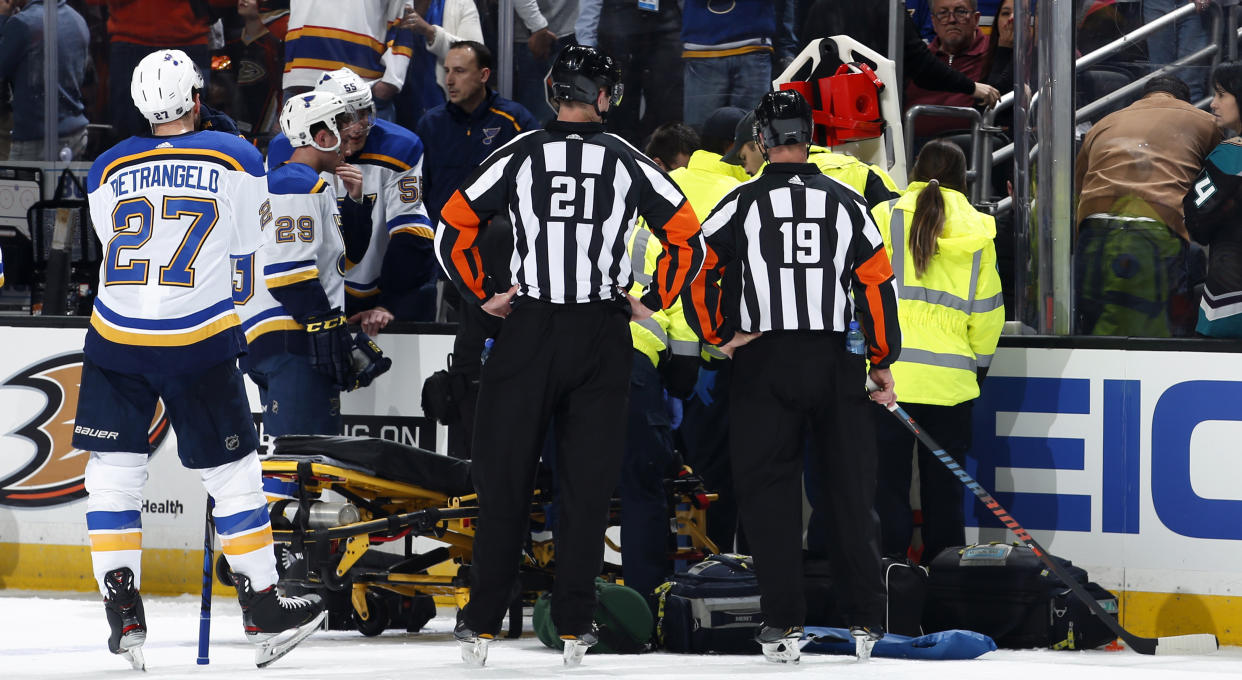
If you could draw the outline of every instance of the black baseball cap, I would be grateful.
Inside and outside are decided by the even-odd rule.
[[[752,111],[746,113],[744,117],[738,122],[735,128],[734,139],[734,144],[723,157],[722,160],[727,163],[740,166],[743,164],[739,156],[740,149],[748,142],[755,141],[754,129],[755,119],[755,113]]]
[[[737,124],[747,115],[747,110],[739,107],[726,106],[717,109],[710,114],[702,126],[701,136],[721,140],[731,140],[735,138]]]

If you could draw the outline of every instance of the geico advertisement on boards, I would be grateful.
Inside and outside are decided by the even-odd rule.
[[[966,470],[1050,550],[1083,565],[1111,568],[1092,572],[1093,578],[1129,590],[1237,594],[1236,560],[1242,553],[1242,443],[1242,379],[1242,357],[1226,353],[1208,353],[1006,348],[999,351],[974,410],[974,439]],[[991,514],[967,492],[967,523],[980,527],[979,539],[1013,541]]]
[[[0,543],[29,542],[69,545],[85,545],[85,470],[88,454],[71,446],[83,357],[84,329],[60,329],[0,327],[0,402]],[[368,388],[342,395],[343,435],[378,437],[443,452],[446,445],[446,430],[421,414],[420,399],[423,377],[445,366],[452,344],[452,335],[388,335],[376,339],[386,354],[394,359],[393,368]],[[176,454],[176,438],[160,403],[147,432],[152,450],[143,504],[144,546],[169,548],[201,546],[201,530],[206,497],[197,472],[182,467]],[[261,421],[257,389],[247,381],[250,405],[257,424]],[[262,451],[270,450],[270,438],[261,438]]]

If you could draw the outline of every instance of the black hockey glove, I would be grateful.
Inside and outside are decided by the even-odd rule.
[[[330,378],[338,389],[344,390],[352,387],[352,370],[351,353],[353,342],[347,328],[347,320],[338,308],[331,311],[306,318],[305,327],[308,338],[312,366],[318,371]]]
[[[377,344],[368,335],[360,331],[353,337],[352,364],[352,370],[349,390],[367,387],[373,382],[375,378],[389,370],[392,364],[392,360],[385,356]]]

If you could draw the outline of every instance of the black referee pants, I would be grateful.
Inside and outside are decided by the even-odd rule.
[[[834,576],[838,574],[850,625],[877,626],[883,624],[884,598],[878,544],[879,522],[873,508],[876,478],[875,418],[879,408],[866,397],[864,357],[847,353],[842,332],[769,332],[736,351],[731,396],[731,452],[734,480],[741,519],[756,565],[764,623],[777,628],[803,625],[806,615],[802,554],[802,497],[804,424],[809,432],[811,452],[821,465],[825,487],[821,494],[835,539],[827,546]]]
[[[604,544],[611,495],[617,485],[624,451],[632,348],[628,312],[618,303],[552,304],[519,297],[482,368],[473,444],[473,482],[481,505],[472,552],[470,601],[461,613],[464,624],[477,632],[496,633],[509,606],[528,526],[536,468],[550,422],[555,424],[559,494],[556,524],[556,574],[552,597],[552,620],[560,634],[580,634],[590,629],[595,601],[594,578],[602,572]]]

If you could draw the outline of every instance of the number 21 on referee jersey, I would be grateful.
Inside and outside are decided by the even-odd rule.
[[[582,215],[575,214],[578,200],[578,181],[572,176],[556,176],[551,181],[552,188],[550,216],[559,218],[576,217],[586,220],[593,219],[593,206],[595,195],[595,177],[589,177],[581,180],[583,208]]]
[[[108,241],[104,279],[104,285],[142,285],[148,282],[150,259],[134,258],[123,264],[120,259],[129,250],[140,251],[151,238],[154,227],[154,207],[146,197],[126,199],[118,203],[112,214],[114,236]],[[191,197],[165,197],[162,202],[161,219],[170,222],[187,217],[191,218],[180,243],[169,262],[159,268],[159,285],[194,287],[194,273],[193,264],[203,243],[214,227],[219,216],[216,200]]]

